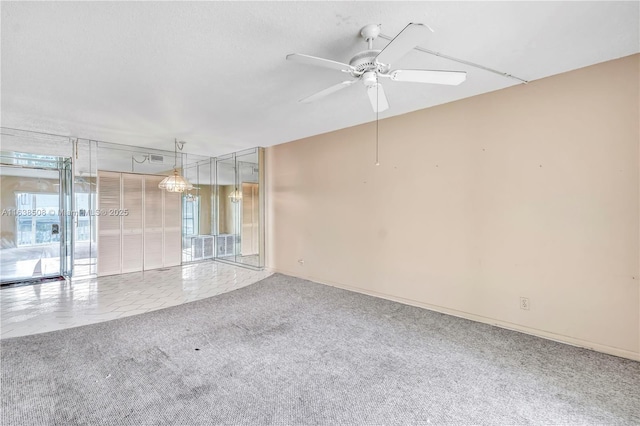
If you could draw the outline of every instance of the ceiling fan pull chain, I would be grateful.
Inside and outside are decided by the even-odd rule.
[[[377,83],[376,86],[376,161],[375,165],[379,167],[379,112],[379,83]]]

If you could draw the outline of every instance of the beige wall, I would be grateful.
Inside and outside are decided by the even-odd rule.
[[[374,166],[375,125],[371,123],[269,148],[267,152],[268,224],[267,266],[277,271],[564,341],[640,360],[640,284],[639,69],[639,55],[635,55],[514,87],[380,121],[380,166]],[[530,298],[530,311],[519,308],[520,296]]]

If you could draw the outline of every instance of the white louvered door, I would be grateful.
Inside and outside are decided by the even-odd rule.
[[[143,200],[143,176],[132,174],[122,174],[122,208],[120,212],[122,215],[122,273],[141,271],[143,270],[143,213],[144,209]]]
[[[158,188],[158,184],[164,178],[156,176],[145,176],[144,179],[144,243],[144,270],[159,268],[164,267],[163,256],[163,215],[163,196],[164,191]]]
[[[98,175],[98,206],[100,214],[98,218],[98,275],[101,276],[147,270],[181,264],[181,194],[165,192],[157,187],[163,176],[145,175],[100,171]]]
[[[107,214],[115,210],[119,210],[121,205],[121,178],[119,173],[105,172],[99,172],[98,177],[98,208],[96,215],[98,222],[98,275],[101,276],[121,273],[121,222],[120,217]]]

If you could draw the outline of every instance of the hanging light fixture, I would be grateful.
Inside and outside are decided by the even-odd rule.
[[[181,152],[185,143],[176,139],[174,149],[174,168],[172,176],[168,176],[161,181],[158,186],[160,189],[164,189],[168,192],[177,192],[181,193],[185,191],[193,189],[193,185],[185,178],[178,173],[177,164],[177,154],[178,148]],[[181,169],[183,166],[181,163]]]
[[[237,203],[241,201],[242,199],[242,192],[240,191],[236,188],[229,196],[231,202],[233,203]]]

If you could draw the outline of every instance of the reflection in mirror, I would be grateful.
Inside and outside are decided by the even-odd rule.
[[[236,261],[253,266],[260,266],[259,249],[259,232],[260,228],[259,223],[259,175],[258,152],[254,151],[236,156],[236,162],[238,182],[236,196],[240,199],[236,202],[239,206],[238,228],[240,237],[239,251],[236,254]]]
[[[260,160],[262,149],[256,148],[216,159],[216,188],[217,210],[216,257],[220,260],[237,263],[252,267],[260,268],[264,266],[262,245],[263,241],[262,233],[263,228],[261,219],[262,211],[262,195],[260,191],[261,176]]]
[[[182,234],[183,262],[199,261],[214,258],[214,241],[211,216],[212,208],[212,190],[211,159],[186,163],[183,170],[183,176],[193,184],[193,189],[185,192],[182,198]]]
[[[235,181],[235,154],[221,157],[216,160],[216,183],[217,207],[218,207],[216,224],[217,228],[215,245],[216,249],[216,258],[229,261],[235,261],[238,239],[239,237],[236,224],[238,219],[239,214]]]
[[[79,139],[75,144],[75,152],[73,156],[74,164],[74,205],[73,210],[77,212],[75,216],[74,239],[75,243],[74,250],[74,258],[73,277],[80,277],[89,276],[97,274],[97,218],[91,212],[96,212],[97,202],[97,142]]]
[[[219,260],[253,268],[264,268],[264,196],[263,191],[264,149],[256,148],[216,158],[176,152],[63,136],[42,134],[2,127],[0,133],[0,175],[2,206],[18,210],[18,199],[22,210],[47,210],[45,217],[3,217],[0,261],[8,260],[12,248],[15,252],[27,250],[35,252],[45,260],[32,262],[24,267],[30,270],[24,274],[27,278],[50,273],[49,262],[60,259],[52,271],[66,276],[83,277],[98,275],[98,245],[99,171],[110,171],[129,175],[162,176],[170,175],[175,167],[194,185],[193,189],[182,194],[182,205],[174,211],[181,216],[182,237],[180,242],[182,251],[182,263],[210,260]],[[31,169],[49,169],[59,177],[39,176],[17,176],[16,173],[27,173]],[[60,251],[43,257],[45,247],[54,244]],[[1,269],[3,273],[15,268],[3,264]],[[56,210],[58,214],[53,216],[47,212]]]

